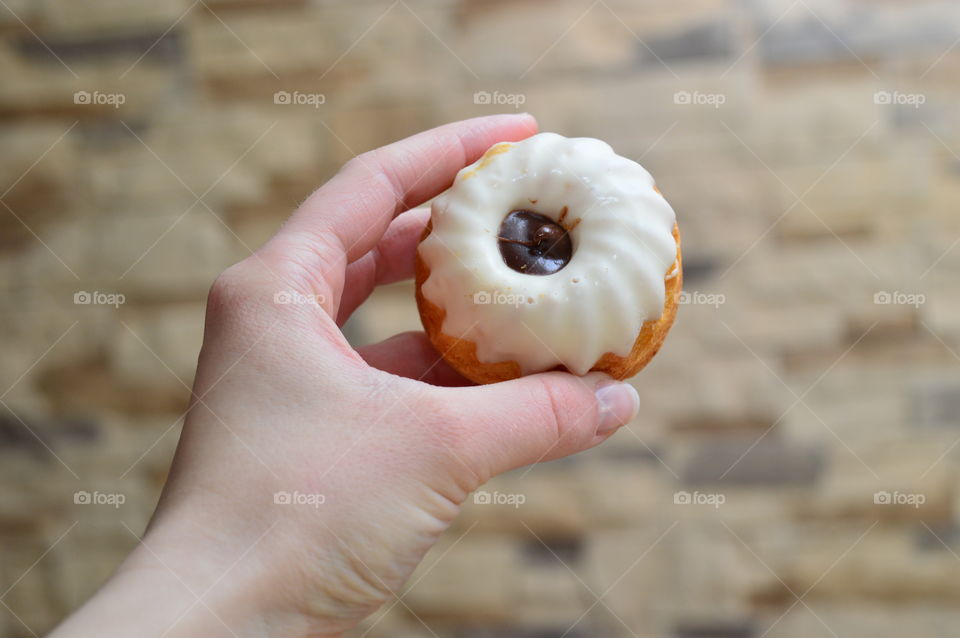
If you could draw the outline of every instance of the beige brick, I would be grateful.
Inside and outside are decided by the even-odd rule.
[[[464,60],[482,76],[500,75],[513,77],[525,74],[539,78],[554,72],[626,65],[632,59],[636,41],[629,30],[599,4],[586,13],[583,6],[574,2],[556,2],[547,13],[538,2],[513,3],[492,4],[469,13],[465,31],[457,42]],[[511,42],[511,47],[490,46],[495,42]],[[539,25],[534,32],[528,27],[532,22]]]
[[[878,638],[898,638],[907,634],[919,638],[935,638],[942,636],[960,621],[959,614],[948,605],[924,605],[916,607],[900,604],[858,604],[854,609],[840,602],[822,601],[808,601],[809,609],[799,604],[777,622],[781,612],[766,614],[759,624],[763,630],[773,626],[768,635],[777,638],[803,638],[823,632],[854,636],[860,635]]]
[[[469,526],[476,522],[478,531],[492,530],[512,532],[526,539],[566,537],[582,532],[588,524],[588,517],[583,486],[576,471],[559,471],[546,468],[535,468],[531,471],[518,470],[490,481],[473,494],[464,506],[458,526]]]
[[[891,601],[921,600],[928,603],[955,601],[960,593],[954,574],[954,566],[937,554],[920,555],[914,550],[913,539],[899,530],[878,527],[867,533],[870,525],[859,521],[839,528],[830,537],[823,537],[795,551],[793,564],[786,579],[796,591],[806,591],[816,584],[809,594],[810,601],[862,598]],[[865,531],[866,535],[858,544],[858,539]]]
[[[245,255],[226,230],[207,210],[194,210],[186,214],[176,210],[144,216],[126,215],[107,225],[102,234],[91,238],[90,250],[94,252],[94,262],[90,269],[116,282],[116,286],[129,296],[135,294],[140,299],[172,296],[181,298],[186,294],[203,297],[216,276],[225,268]]]
[[[953,486],[955,471],[948,460],[942,458],[952,439],[948,436],[915,437],[909,442],[895,439],[869,448],[860,443],[858,448],[836,452],[828,473],[814,498],[809,503],[811,515],[868,520],[950,521],[952,517]]]
[[[133,31],[148,28],[159,29],[159,33],[166,29],[184,14],[189,5],[185,0],[175,0],[171,2],[155,3],[144,0],[129,2],[121,0],[95,0],[81,5],[67,0],[52,0],[44,4],[43,23],[45,35],[72,35],[98,33],[109,31]]]

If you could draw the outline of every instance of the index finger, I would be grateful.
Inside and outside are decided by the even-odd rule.
[[[337,175],[310,196],[294,214],[282,232],[318,236],[327,241],[334,238],[350,263],[364,255],[376,245],[394,216],[427,200],[449,187],[458,171],[477,160],[489,147],[498,142],[520,140],[536,133],[537,125],[533,116],[525,113],[487,116],[451,123],[420,133],[378,149],[364,153],[347,163]]]

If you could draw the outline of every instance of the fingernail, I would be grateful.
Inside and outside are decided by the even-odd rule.
[[[595,392],[599,408],[599,425],[597,431],[598,436],[608,434],[630,421],[637,415],[640,405],[640,400],[636,389],[625,383],[615,382],[598,387]]]

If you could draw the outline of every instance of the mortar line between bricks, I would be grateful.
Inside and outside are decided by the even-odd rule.
[[[598,0],[599,3],[604,6],[611,15],[624,26],[631,35],[676,79],[680,79],[679,75],[630,27],[609,5],[605,0]]]
[[[173,29],[189,14],[201,0],[195,0],[160,36],[159,36],[119,77],[120,81],[124,79],[167,35]]]
[[[519,80],[523,80],[568,34],[586,17],[601,0],[595,0],[574,22],[570,24],[552,44],[519,76]]]
[[[767,369],[796,399],[773,424],[764,431],[746,450],[719,478],[723,480],[786,416],[791,411],[798,405],[803,405],[852,454],[879,481],[879,475],[842,439],[836,433],[804,400],[807,395],[820,384],[825,377],[880,323],[878,319],[861,334],[800,396],[736,333],[723,320],[719,321],[740,343],[743,347]]]
[[[80,321],[76,319],[26,370],[25,370],[3,394],[0,394],[0,402],[34,369],[73,329]]]
[[[957,554],[925,521],[921,520],[920,522],[928,531],[953,557],[960,561],[960,555]]]
[[[318,82],[322,81],[365,37],[397,6],[401,0],[395,0],[382,14],[373,21],[362,34],[351,43],[348,47],[318,78]]]
[[[178,182],[196,199],[119,277],[118,281],[124,279],[156,246],[167,235],[199,204],[203,205],[220,223],[226,226],[224,222],[203,199],[222,182],[251,151],[275,128],[279,121],[275,121],[235,160],[230,165],[199,197],[194,190],[132,129],[121,119],[123,125]],[[254,257],[278,280],[283,281],[262,259],[241,240],[240,242],[250,253]],[[240,238],[230,229],[236,238]]]
[[[198,0],[210,14],[214,16],[221,25],[239,42],[245,47],[248,51],[276,80],[280,80],[280,76],[257,54],[255,50],[246,43],[204,0]]]
[[[35,33],[27,23],[15,12],[14,12],[4,0],[0,0],[0,2],[15,19],[51,54],[75,79],[79,80],[80,76],[75,73],[72,68],[67,65],[61,57],[57,55],[47,43]]]
[[[847,250],[851,252],[860,262],[875,278],[879,279],[878,275],[837,235],[835,231],[821,219],[805,201],[805,197],[848,156],[879,123],[879,120],[875,121],[851,144],[845,150],[820,176],[799,195],[787,184],[785,180],[764,161],[724,120],[719,121],[736,140],[796,199],[746,250],[744,250],[720,276],[720,280],[724,279],[754,248],[770,232],[800,203],[808,209]]]
[[[80,480],[79,476],[36,432],[4,401],[0,398],[0,403],[29,433],[52,455],[73,475],[75,479]]]
[[[795,0],[792,4],[757,37],[719,77],[720,80],[723,80],[770,32],[799,4],[799,0]]]

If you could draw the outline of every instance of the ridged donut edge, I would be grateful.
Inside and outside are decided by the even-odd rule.
[[[470,340],[446,335],[441,331],[447,311],[424,297],[420,288],[430,275],[430,269],[421,257],[418,249],[415,258],[415,294],[419,312],[425,331],[434,347],[445,360],[464,377],[476,383],[485,384],[515,379],[521,376],[521,367],[515,360],[490,363],[479,362],[476,355],[476,344]],[[665,279],[665,301],[663,311],[659,319],[644,322],[628,356],[621,357],[609,352],[602,355],[589,370],[605,373],[616,379],[621,380],[635,376],[658,352],[675,320],[680,293],[682,289],[682,259],[679,229],[675,224],[672,233],[677,245],[676,261],[667,272],[676,271],[676,275]],[[432,222],[427,223],[420,240],[421,244],[432,232]],[[564,366],[557,366],[556,370],[565,370]]]

